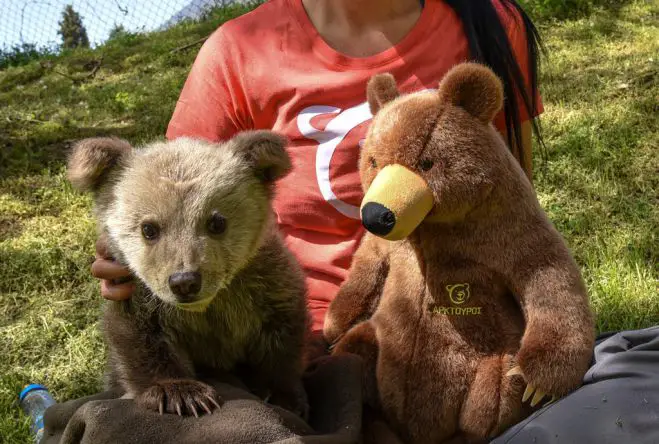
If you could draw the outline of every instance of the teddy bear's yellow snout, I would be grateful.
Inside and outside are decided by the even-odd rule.
[[[370,232],[387,240],[400,240],[408,237],[426,217],[433,207],[434,199],[431,191],[423,178],[409,169],[399,164],[393,164],[385,167],[379,172],[371,184],[361,204],[361,217],[363,226]]]

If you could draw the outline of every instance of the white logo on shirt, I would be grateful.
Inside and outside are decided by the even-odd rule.
[[[356,127],[373,118],[367,101],[361,104],[343,111],[339,108],[329,106],[317,105],[308,107],[301,111],[297,119],[298,128],[303,136],[315,140],[319,143],[316,155],[316,172],[319,189],[324,199],[345,216],[355,219],[360,219],[359,208],[340,200],[331,189],[330,178],[330,163],[337,146],[341,143],[348,133]],[[311,126],[311,120],[316,116],[331,113],[337,116],[330,120],[323,131]]]
[[[353,219],[361,219],[359,208],[340,200],[331,189],[330,178],[330,165],[332,157],[337,147],[344,139],[348,133],[361,124],[373,118],[367,101],[354,107],[343,110],[337,107],[322,105],[313,105],[302,110],[297,118],[297,126],[302,135],[319,143],[316,155],[316,171],[317,181],[321,194],[325,200],[342,214]],[[324,130],[318,129],[311,125],[311,120],[315,117],[324,114],[336,114],[334,118],[328,122]],[[423,89],[414,93],[422,93],[435,91],[430,89]],[[359,143],[360,148],[363,142],[363,138]]]

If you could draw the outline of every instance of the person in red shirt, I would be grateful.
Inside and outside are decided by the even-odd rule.
[[[270,0],[249,13],[223,24],[203,45],[189,73],[166,134],[169,139],[185,136],[221,141],[247,129],[271,129],[288,137],[293,171],[279,183],[274,204],[278,224],[286,242],[305,270],[308,289],[308,303],[313,319],[312,330],[321,332],[325,313],[347,273],[363,233],[358,210],[362,195],[357,166],[361,142],[372,117],[366,102],[366,83],[375,73],[388,72],[394,75],[403,93],[434,88],[453,65],[474,58],[490,65],[504,81],[508,101],[495,122],[530,176],[532,119],[543,110],[536,84],[537,33],[530,20],[513,0],[330,0]],[[113,285],[110,280],[127,276],[129,271],[108,259],[101,244],[92,269],[93,275],[102,279],[102,295],[109,299],[129,298],[132,284]]]
[[[393,74],[402,93],[434,88],[453,65],[471,59],[487,64],[502,80],[507,100],[495,123],[531,180],[531,132],[538,129],[534,119],[544,110],[537,87],[538,34],[534,25],[514,0],[270,0],[247,14],[225,23],[204,43],[192,67],[166,132],[169,139],[186,136],[216,141],[225,140],[245,129],[273,129],[290,139],[288,148],[293,160],[294,170],[278,185],[275,208],[281,233],[306,272],[314,331],[321,336],[320,353],[326,352],[321,335],[325,312],[346,276],[354,253],[364,232],[357,211],[362,197],[357,164],[361,144],[371,117],[366,100],[366,83],[373,74],[387,72]],[[491,443],[509,444],[563,442],[659,443],[659,424],[655,407],[659,402],[659,326],[649,329],[601,335],[594,351],[594,363],[584,379],[583,387],[509,429]],[[133,290],[130,271],[113,261],[100,238],[91,274],[101,280],[102,296],[113,301],[129,298]]]

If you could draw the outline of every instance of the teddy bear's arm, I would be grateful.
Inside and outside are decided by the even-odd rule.
[[[389,269],[389,257],[385,242],[367,232],[354,257],[347,279],[342,285],[337,295],[330,305],[325,321],[324,330],[325,339],[331,344],[335,343],[350,327],[361,321],[371,317],[378,303]]]
[[[532,403],[537,403],[546,394],[561,396],[579,386],[591,360],[595,334],[593,315],[590,308],[586,288],[577,265],[562,241],[552,240],[525,257],[518,259],[512,273],[512,285],[514,293],[519,297],[526,319],[526,327],[516,359],[518,368],[510,374],[521,374],[529,385],[524,397],[526,401],[536,390]]]

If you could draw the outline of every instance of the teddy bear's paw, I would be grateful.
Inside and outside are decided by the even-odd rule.
[[[533,407],[548,396],[549,399],[562,397],[575,390],[582,385],[584,376],[590,366],[592,351],[590,337],[584,333],[578,331],[573,332],[566,327],[547,323],[536,322],[532,326],[528,327],[518,351],[511,362],[508,373],[513,377],[522,377],[527,386],[523,396],[525,402],[530,400]]]
[[[349,323],[333,312],[329,312],[326,316],[323,331],[323,335],[325,339],[329,344],[329,349],[332,350],[335,346],[345,334],[345,333],[350,327]]]
[[[544,407],[550,404],[558,399],[558,396],[549,394],[539,388],[535,387],[531,384],[527,384],[527,385],[522,398],[522,402],[526,402],[530,400],[530,406],[535,407],[541,401],[546,398],[550,398],[546,403],[541,406]],[[515,376],[521,376],[526,379],[520,367],[516,366],[507,372],[506,376],[510,377]]]

